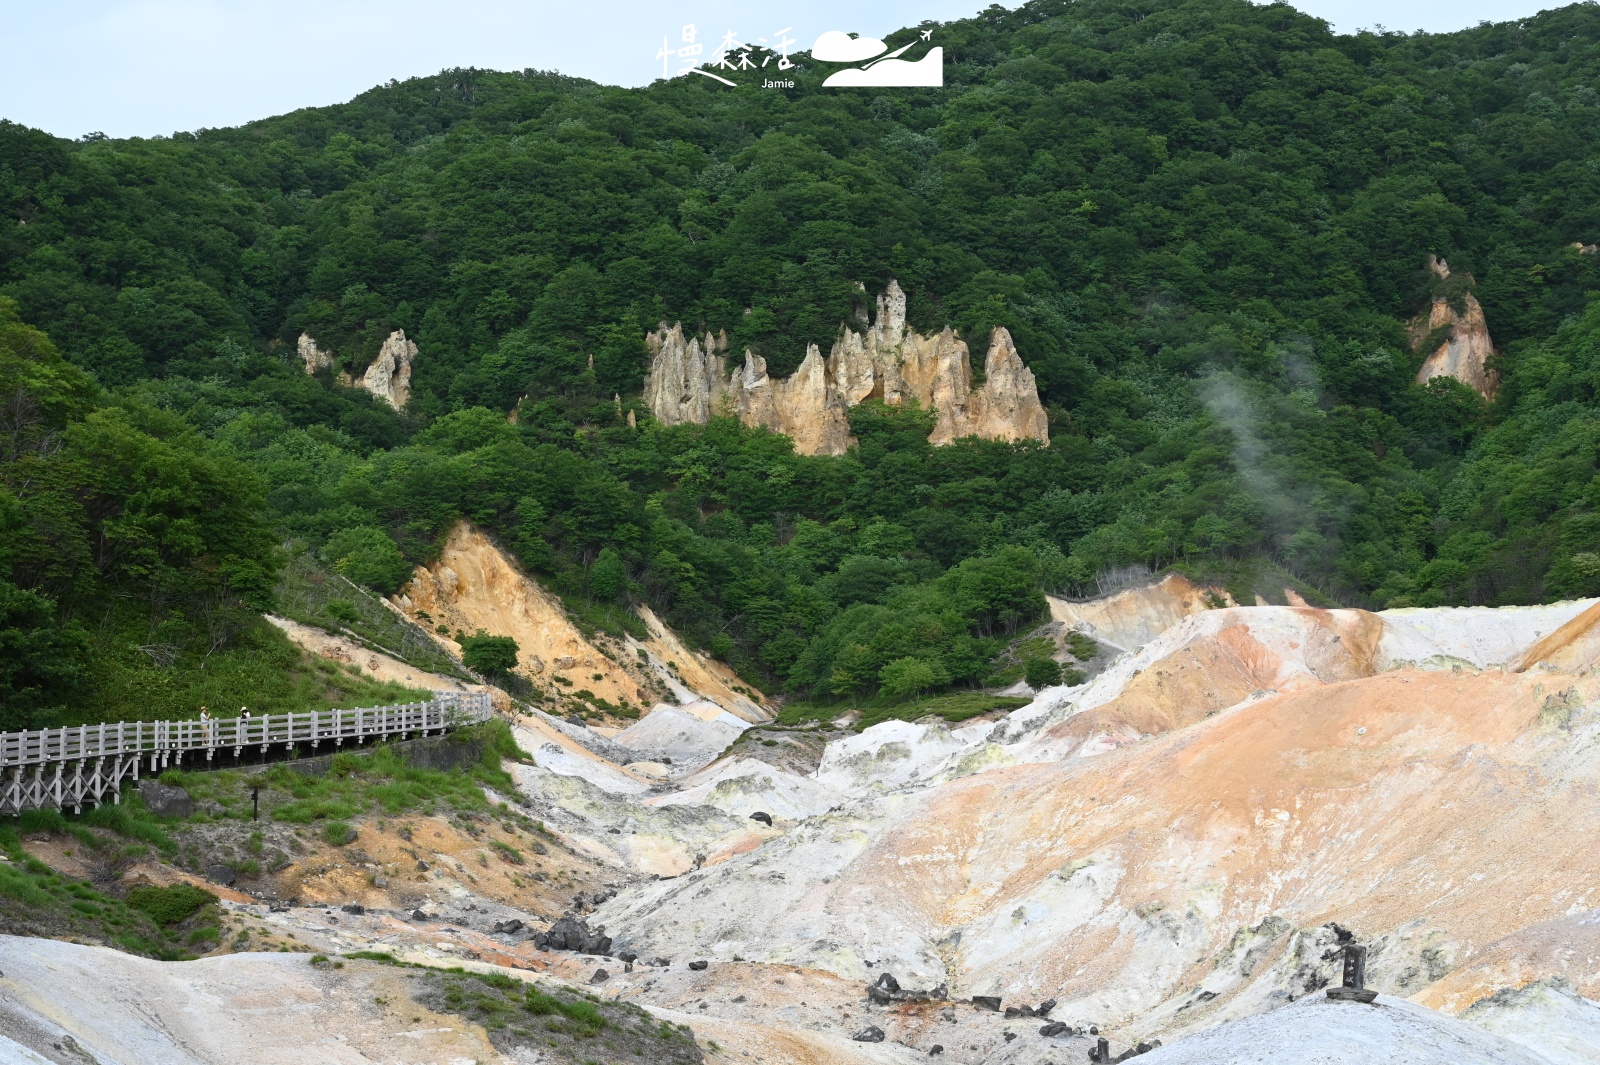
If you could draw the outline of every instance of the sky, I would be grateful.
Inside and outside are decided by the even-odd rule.
[[[982,0],[492,0],[119,0],[0,0],[0,116],[73,139],[95,131],[115,137],[146,136],[237,124],[306,107],[342,102],[375,85],[457,67],[552,70],[613,84],[641,85],[662,74],[662,44],[681,49],[686,25],[709,54],[730,30],[742,41],[791,39],[800,51],[829,29],[880,37],[902,26],[967,17],[987,4]],[[1552,0],[1298,0],[1297,6],[1347,32],[1362,28],[1445,31],[1532,15]]]

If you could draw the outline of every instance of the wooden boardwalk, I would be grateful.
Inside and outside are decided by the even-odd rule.
[[[197,720],[109,723],[0,734],[0,815],[14,815],[29,809],[70,807],[80,813],[83,805],[119,801],[123,782],[137,779],[146,758],[151,773],[203,753],[208,762],[220,751],[238,756],[248,747],[258,747],[264,755],[276,744],[291,749],[307,743],[314,749],[327,741],[337,745],[440,732],[489,719],[493,711],[489,695],[481,692],[440,692],[430,701],[372,708],[315,711],[218,719],[202,722]]]

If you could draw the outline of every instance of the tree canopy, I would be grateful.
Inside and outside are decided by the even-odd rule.
[[[71,681],[84,581],[133,590],[199,633],[212,603],[245,609],[271,593],[271,538],[304,540],[349,579],[390,592],[461,518],[480,523],[596,624],[624,626],[629,602],[648,602],[689,637],[766,683],[821,697],[981,683],[1000,644],[1040,616],[1043,591],[1086,593],[1109,573],[1182,564],[1200,572],[1267,562],[1334,600],[1367,606],[1527,602],[1600,592],[1597,360],[1600,216],[1600,8],[1581,4],[1451,34],[1336,33],[1291,6],[1230,0],[1038,0],[932,28],[948,55],[945,89],[836,91],[802,54],[792,90],[729,89],[696,77],[625,90],[541,72],[451,71],[376,88],[347,103],[172,138],[66,141],[0,121],[0,294],[0,375],[31,412],[10,434],[0,505],[11,557],[0,640],[55,642],[65,672],[0,674],[18,701]],[[666,429],[639,406],[648,331],[664,320],[727,333],[786,374],[811,342],[826,347],[892,277],[908,291],[910,320],[924,330],[952,325],[974,346],[1005,325],[1038,380],[1052,426],[1050,447],[977,441],[927,447],[925,413],[867,404],[851,412],[859,447],[835,459],[797,456],[786,439],[725,421]],[[1420,386],[1404,324],[1432,294],[1429,253],[1471,281],[1497,343],[1504,386],[1491,404],[1449,380]],[[307,377],[295,352],[302,332],[357,374],[396,327],[419,344],[411,405],[399,414],[328,373]]]

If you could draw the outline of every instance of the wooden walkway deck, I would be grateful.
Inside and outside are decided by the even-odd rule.
[[[201,753],[210,761],[219,750],[238,756],[246,747],[258,747],[264,755],[275,745],[285,746],[356,743],[439,732],[489,719],[493,708],[487,692],[440,692],[430,701],[383,707],[253,716],[225,719],[110,723],[0,734],[0,815],[15,815],[27,809],[72,807],[78,813],[85,803],[118,802],[123,782],[138,779],[140,768],[147,757],[151,773]]]

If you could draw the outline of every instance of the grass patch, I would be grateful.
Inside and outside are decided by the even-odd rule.
[[[327,773],[314,777],[286,764],[215,771],[167,770],[161,781],[185,788],[199,807],[214,811],[196,817],[246,821],[251,819],[251,790],[260,787],[262,817],[295,824],[322,824],[321,831],[329,844],[342,845],[354,837],[349,821],[369,813],[397,815],[409,812],[487,811],[491,806],[482,789],[485,785],[505,794],[514,791],[514,781],[501,767],[502,758],[526,759],[505,722],[496,719],[451,733],[446,742],[481,750],[478,760],[461,770],[438,770],[409,765],[402,748],[392,745],[334,755]]]
[[[1013,710],[1029,704],[1030,699],[992,695],[982,692],[964,691],[900,700],[882,698],[852,702],[824,703],[797,702],[786,705],[775,723],[782,725],[800,725],[812,722],[830,721],[850,710],[858,711],[861,715],[854,728],[859,731],[885,721],[896,720],[914,721],[931,715],[953,724],[995,710]]]
[[[377,683],[336,664],[307,655],[265,620],[252,617],[226,646],[207,655],[205,646],[176,634],[172,644],[152,644],[146,617],[135,612],[128,616],[112,615],[103,626],[92,626],[87,682],[74,700],[49,712],[41,711],[29,727],[37,728],[92,724],[111,719],[125,721],[197,718],[201,706],[231,713],[246,705],[255,714],[393,704],[425,699],[427,694],[395,684]]]
[[[602,1000],[563,988],[538,986],[500,973],[426,969],[420,973],[413,997],[433,1011],[458,1015],[483,1026],[496,1048],[511,1056],[519,1047],[538,1051],[539,1059],[578,1064],[599,1059],[610,1065],[698,1065],[705,1060],[689,1029],[660,1022],[636,1005]]]
[[[124,951],[165,960],[183,960],[194,956],[184,942],[197,928],[215,925],[215,911],[210,894],[181,884],[182,891],[172,888],[135,888],[126,899],[101,891],[92,884],[61,875],[27,854],[13,826],[0,827],[0,896],[0,931],[12,934],[50,937],[105,943]],[[137,900],[154,909],[157,917],[133,902]],[[195,907],[190,890],[204,896]]]
[[[192,916],[204,907],[217,901],[217,897],[210,892],[187,883],[179,883],[164,887],[149,885],[136,887],[129,891],[126,900],[128,905],[143,912],[158,924],[165,926],[179,923]]]
[[[354,638],[360,643],[425,670],[465,680],[471,679],[464,669],[422,629],[395,614],[368,590],[327,569],[300,543],[284,567],[274,594],[281,615],[341,635]]]

